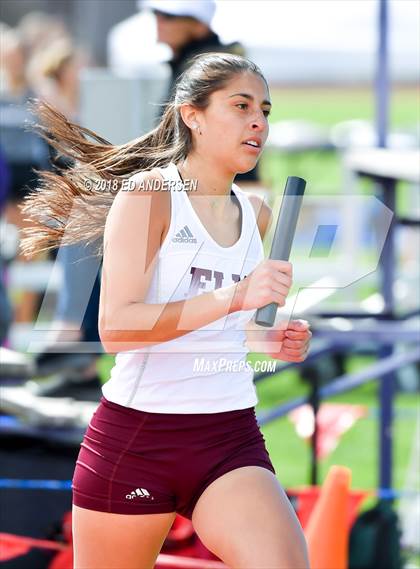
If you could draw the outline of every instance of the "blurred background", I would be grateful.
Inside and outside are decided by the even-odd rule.
[[[277,364],[276,372],[255,372],[259,402],[256,412],[278,475],[305,525],[317,494],[332,465],[344,465],[352,471],[348,532],[348,567],[419,567],[420,503],[419,325],[420,101],[420,4],[412,0],[269,0],[156,0],[2,0],[0,7],[0,215],[0,354],[2,466],[0,488],[3,503],[0,532],[48,540],[63,545],[63,551],[3,537],[6,567],[46,567],[64,553],[70,539],[65,515],[71,508],[70,481],[83,432],[99,400],[101,385],[109,379],[115,357],[102,353],[97,330],[100,264],[85,243],[25,258],[19,250],[21,231],[27,223],[19,208],[28,192],[37,187],[37,171],[67,164],[26,126],[33,120],[26,103],[33,97],[47,100],[69,118],[116,144],[126,142],[154,128],[177,77],[192,54],[216,50],[244,54],[260,66],[269,83],[273,105],[268,143],[256,170],[235,180],[247,192],[260,194],[277,212],[287,176],[301,176],[308,182],[291,258],[296,276],[288,309],[294,316],[309,319],[314,334],[310,356],[303,364]],[[193,534],[177,550],[199,556]],[[380,565],[374,539],[385,540],[386,564]],[[263,354],[249,353],[249,362],[267,360]],[[266,256],[270,250],[272,233],[264,241]]]

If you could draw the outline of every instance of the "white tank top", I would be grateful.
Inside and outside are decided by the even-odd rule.
[[[249,349],[246,345],[245,324],[255,315],[255,310],[234,312],[207,325],[171,340],[139,349],[117,353],[110,379],[101,387],[105,398],[118,404],[143,411],[166,413],[211,413],[242,409],[256,405],[258,400],[253,378],[253,371],[246,359]],[[179,301],[232,284],[248,275],[264,257],[263,247],[253,208],[245,193],[233,183],[232,189],[241,207],[242,230],[239,240],[232,247],[222,247],[210,235],[201,222],[190,201],[175,164],[171,162],[167,167],[158,169],[163,178],[176,184],[182,190],[171,189],[171,217],[169,230],[161,246],[145,303],[162,303]]]

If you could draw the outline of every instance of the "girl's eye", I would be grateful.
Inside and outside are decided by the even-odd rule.
[[[240,103],[236,105],[238,107],[242,109],[240,110],[246,110],[244,109],[248,108],[248,104],[246,103]],[[267,110],[263,111],[264,116],[267,117],[270,115],[270,110]]]

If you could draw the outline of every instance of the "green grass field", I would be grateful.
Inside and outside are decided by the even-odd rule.
[[[316,123],[325,128],[329,128],[342,121],[357,120],[375,121],[375,98],[372,90],[365,88],[353,88],[343,89],[331,87],[330,88],[294,89],[272,89],[271,95],[273,106],[270,118],[270,124],[280,121],[293,120],[304,120]],[[308,184],[306,193],[317,194],[338,194],[342,184],[342,175],[339,157],[334,152],[313,151],[302,154],[276,155],[267,152],[262,156],[260,174],[263,180],[278,191],[282,191],[288,175],[300,176],[306,179]],[[401,87],[392,89],[389,102],[390,108],[389,131],[399,131],[414,132],[420,128],[420,92],[417,88]],[[407,210],[407,203],[404,199],[404,192],[399,192],[397,204],[398,211]],[[370,194],[373,190],[368,182],[362,181],[360,185],[361,192]]]
[[[328,127],[340,121],[355,119],[373,120],[374,114],[374,96],[370,90],[361,88],[341,89],[334,88],[308,89],[274,89],[271,94],[274,105],[270,122],[293,119],[307,119]],[[344,435],[335,451],[319,465],[322,480],[331,464],[341,464],[352,468],[353,488],[374,489],[378,483],[378,414],[377,381],[373,381],[355,390],[328,400],[366,405],[368,412],[367,416],[359,420],[353,428]],[[282,191],[287,175],[297,175],[308,179],[308,190],[313,193],[336,194],[340,191],[341,177],[339,158],[334,153],[313,152],[300,156],[264,156],[261,163],[261,177],[277,191]],[[310,461],[310,452],[308,444],[298,437],[290,420],[286,416],[262,428],[268,449],[281,483],[286,487],[309,483]],[[394,447],[393,475],[395,488],[402,488],[413,440],[419,405],[419,396],[399,393],[395,398]],[[259,398],[258,411],[279,404],[299,395],[305,394],[306,386],[301,382],[297,370],[289,370],[271,377],[256,385]],[[420,122],[419,92],[411,88],[393,89],[391,97],[391,129],[413,131]],[[359,369],[373,362],[372,358],[353,355],[347,359],[347,371]],[[101,375],[104,381],[108,379],[113,360],[111,356],[104,356],[100,363]],[[361,184],[362,191],[371,193],[372,189],[366,184]],[[260,354],[249,354],[249,360],[265,357]],[[399,207],[408,207],[404,200],[398,200]]]
[[[363,405],[367,408],[367,416],[361,419],[346,433],[342,437],[337,447],[329,457],[320,461],[320,475],[322,480],[332,464],[342,464],[352,469],[354,488],[373,489],[378,485],[378,412],[377,381],[372,381],[355,390],[327,399],[328,402],[347,403]],[[310,451],[308,443],[296,435],[294,425],[288,417],[283,417],[261,428],[267,442],[267,446],[281,481],[286,487],[309,483],[310,467]],[[395,458],[393,470],[395,488],[403,488],[406,468],[413,442],[416,417],[418,410],[419,398],[410,394],[398,393],[395,400],[394,443]],[[257,410],[281,404],[298,396],[306,394],[307,388],[300,379],[297,370],[289,370],[275,375],[257,384],[259,403]],[[354,371],[368,365],[375,360],[369,357],[353,356],[347,361],[347,371]],[[250,358],[262,358],[261,354],[253,354]]]

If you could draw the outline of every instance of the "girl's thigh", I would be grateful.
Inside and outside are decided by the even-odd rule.
[[[227,564],[229,568],[242,569],[307,569],[309,565],[304,535],[295,513],[285,493],[272,471],[258,466],[245,466],[230,471],[216,479],[206,488],[198,500],[193,512],[192,521],[194,528],[204,545]]]
[[[143,514],[121,514],[102,512],[83,508],[73,505],[73,529],[74,569],[140,569],[152,569],[166,537],[175,519],[175,512],[167,513]]]

